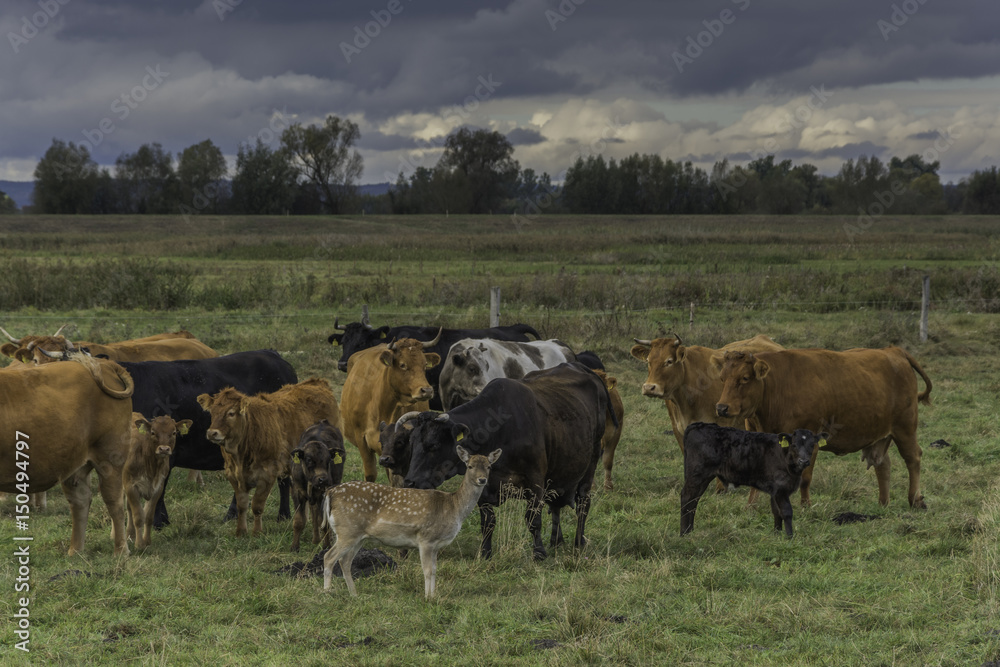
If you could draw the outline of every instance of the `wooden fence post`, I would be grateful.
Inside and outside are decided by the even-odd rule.
[[[368,304],[362,304],[362,309],[361,324],[370,324],[369,317],[369,308]]]
[[[500,326],[500,287],[491,287],[490,314],[490,327],[496,327]]]
[[[922,282],[922,300],[920,326],[920,330],[919,334],[921,342],[926,342],[928,338],[928,319],[930,296],[930,279],[929,275],[924,275]]]
[[[695,306],[694,302],[691,302],[690,306],[689,325],[689,329],[693,330],[694,316]]]

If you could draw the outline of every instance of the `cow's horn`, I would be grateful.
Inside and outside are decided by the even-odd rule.
[[[391,351],[395,351],[396,342],[397,342],[396,338],[393,338],[388,345],[388,350]]]
[[[652,345],[652,340],[645,340],[636,338],[632,339],[639,345],[650,346]]]
[[[430,341],[424,342],[421,343],[421,347],[424,349],[435,346],[440,342],[443,332],[443,327],[441,327],[436,337]]]
[[[370,324],[369,316],[368,318],[367,312],[362,312],[361,323],[366,328],[370,330],[374,328]]]
[[[675,337],[676,340],[678,345],[683,345],[683,344],[679,336],[674,332],[672,332]]]
[[[399,418],[396,423],[396,429],[401,428],[403,424],[421,414],[419,411],[412,411],[407,413],[406,413]]]
[[[335,318],[334,329],[342,331],[346,331],[346,326],[343,326],[339,325],[339,316]]]
[[[443,413],[434,419],[434,421],[439,422],[446,422],[450,421],[450,417],[448,413]]]
[[[52,333],[52,337],[59,336],[62,331],[62,330],[68,325],[64,324],[53,334]]]
[[[65,360],[65,353],[60,351],[61,352],[53,352],[49,351],[42,347],[38,347],[38,350],[48,357],[54,359]]]
[[[0,328],[0,332],[1,332],[6,336],[8,337],[11,342],[18,344],[20,344],[20,340],[15,338],[5,330],[1,327]]]
[[[69,339],[66,339],[67,350],[70,351],[78,351],[78,350]]]

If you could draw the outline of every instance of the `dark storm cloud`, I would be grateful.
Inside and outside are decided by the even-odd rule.
[[[511,144],[515,146],[522,145],[532,145],[544,142],[545,140],[542,134],[535,130],[527,128],[518,128],[507,133],[506,137]]]

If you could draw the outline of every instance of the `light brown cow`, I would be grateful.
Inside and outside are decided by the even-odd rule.
[[[606,419],[604,434],[602,438],[602,460],[605,471],[604,488],[608,490],[613,490],[612,474],[615,452],[622,434],[624,414],[624,406],[620,395],[616,388],[617,378],[612,376],[608,376],[606,372],[595,368],[593,372],[601,378],[608,390],[610,401],[610,407],[618,421],[616,426],[609,413]]]
[[[710,348],[683,344],[678,336],[648,340],[635,339],[637,344],[631,349],[632,356],[648,364],[648,377],[642,387],[643,395],[664,400],[669,413],[674,436],[683,452],[684,448],[683,435],[688,426],[695,422],[717,423],[724,426],[742,428],[746,426],[742,419],[720,417],[716,412],[716,405],[722,390],[722,383],[718,376],[718,370],[711,366],[712,355],[730,350],[771,351],[785,349],[767,336],[760,334],[750,339],[733,342],[718,350]]]
[[[259,535],[262,529],[262,515],[268,495],[276,480],[290,475],[290,453],[296,447],[303,432],[316,422],[324,419],[342,429],[340,409],[326,379],[313,378],[297,384],[285,386],[274,392],[248,396],[230,387],[213,395],[201,394],[196,399],[203,409],[211,413],[211,424],[206,434],[208,440],[221,446],[224,463],[224,474],[234,488],[238,513],[236,536],[247,535],[247,513],[250,489],[255,489],[252,505],[254,520],[253,535]]]
[[[818,349],[787,350],[755,353],[729,352],[713,356],[713,365],[720,369],[724,387],[717,406],[717,413],[724,417],[759,420],[761,431],[770,433],[791,432],[799,428],[828,432],[827,444],[820,449],[840,455],[862,450],[862,459],[875,468],[879,489],[879,501],[884,507],[889,501],[890,462],[886,451],[893,440],[909,471],[909,503],[911,507],[926,508],[919,487],[921,450],[916,440],[918,401],[929,405],[930,380],[912,356],[898,346],[880,349],[853,349],[841,352]],[[817,448],[809,466],[802,475],[801,498],[803,505],[809,505],[809,491]],[[919,394],[914,370],[924,379],[925,391]]]
[[[131,376],[115,363],[82,356],[69,362],[0,373],[0,485],[0,491],[22,494],[42,492],[60,483],[71,508],[72,526],[69,555],[83,551],[92,492],[89,482],[90,470],[97,470],[100,492],[112,520],[112,537],[116,554],[128,553],[122,504],[122,468],[127,457],[130,440],[131,397],[134,386]]]
[[[366,349],[352,355],[348,364],[348,374],[343,387],[341,400],[344,414],[344,437],[359,449],[365,480],[373,483],[377,477],[377,461],[381,451],[379,423],[384,421],[392,424],[406,410],[424,411],[429,409],[428,401],[434,396],[434,390],[427,381],[425,370],[440,364],[440,356],[435,353],[425,353],[423,349],[437,344],[441,331],[433,341],[423,342],[408,338]]]
[[[178,435],[186,435],[193,422],[189,419],[176,422],[169,416],[159,416],[150,421],[141,414],[133,411],[130,452],[123,469],[122,479],[127,506],[127,537],[134,540],[137,549],[143,549],[151,543],[151,532],[156,501],[161,493],[170,468],[169,463]],[[143,508],[141,500],[147,500]]]
[[[102,355],[114,361],[165,361],[185,359],[199,359],[217,357],[218,353],[196,339],[188,331],[160,334],[139,339],[105,344],[85,342],[73,342],[58,334],[51,336],[27,336],[16,339],[0,327],[0,331],[12,341],[0,347],[0,352],[19,361],[39,365],[66,358],[70,352],[85,351],[94,356]]]

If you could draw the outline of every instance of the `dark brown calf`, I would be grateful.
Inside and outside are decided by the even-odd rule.
[[[321,506],[326,490],[340,484],[343,476],[345,449],[341,431],[324,419],[310,427],[304,432],[297,447],[292,450],[290,471],[292,495],[295,507],[293,523],[293,540],[291,551],[299,551],[300,539],[306,520],[306,505],[312,518],[313,533],[312,542],[316,545],[320,540],[320,525],[324,524],[323,537],[324,547],[329,548],[330,544],[329,528],[325,526]]]

